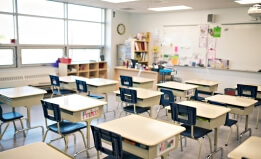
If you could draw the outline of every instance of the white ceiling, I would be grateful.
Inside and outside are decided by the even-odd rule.
[[[237,3],[232,0],[141,0],[132,2],[120,3],[112,3],[106,2],[99,0],[53,0],[56,1],[63,2],[67,2],[75,4],[79,4],[98,7],[111,9],[116,10],[125,11],[133,13],[145,13],[143,14],[150,13],[157,13],[159,12],[151,11],[147,10],[147,8],[174,6],[179,5],[185,5],[193,8],[191,9],[194,10],[208,10],[212,9],[229,8],[249,7],[254,5],[242,5]],[[177,11],[170,11],[173,12],[179,12]]]

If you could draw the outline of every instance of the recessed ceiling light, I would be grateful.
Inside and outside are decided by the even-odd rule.
[[[137,0],[102,0],[100,1],[104,1],[112,3],[122,3],[126,2],[139,1]]]
[[[174,6],[166,7],[152,8],[148,8],[148,10],[157,11],[163,11],[178,10],[191,9],[193,8],[186,6],[183,5],[179,6]]]
[[[250,4],[261,3],[261,0],[237,0],[234,2],[241,4]]]

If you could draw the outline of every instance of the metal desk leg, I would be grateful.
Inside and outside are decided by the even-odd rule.
[[[239,141],[241,144],[241,139],[243,135],[244,134],[248,132],[249,130],[249,135],[250,137],[252,133],[252,129],[250,128],[248,128],[248,115],[246,115],[245,128],[245,130],[241,133],[240,134]]]
[[[42,136],[44,134],[44,130],[43,126],[37,126],[31,127],[31,121],[30,108],[32,107],[29,107],[25,106],[27,110],[27,128],[21,129],[16,131],[14,135],[14,141],[16,141],[16,135],[20,132],[22,132],[27,131],[31,129],[40,128],[42,129]],[[14,111],[14,106],[13,109]]]
[[[105,113],[109,112],[113,112],[114,114],[114,118],[116,115],[116,110],[114,109],[109,111],[108,104],[108,95],[109,94],[105,93],[104,92],[107,104],[107,110],[103,113],[105,120],[106,118]]]
[[[220,151],[221,151],[221,158],[223,158],[223,148],[222,147],[218,147],[218,128],[215,128],[214,131],[214,151],[206,157],[208,158],[206,159],[212,158],[214,154],[215,154]]]

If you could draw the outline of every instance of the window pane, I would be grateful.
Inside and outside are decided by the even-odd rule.
[[[63,57],[63,49],[21,49],[22,63],[23,64],[38,64],[51,63],[55,63],[57,59]]]
[[[12,4],[13,6],[12,2],[14,1],[10,0],[0,0],[0,11],[7,12],[13,12],[13,7]]]
[[[102,27],[103,25],[99,23],[82,22],[76,21],[69,21],[68,24],[68,42],[69,44],[73,44],[92,45],[102,45]]]
[[[22,14],[26,14],[43,16],[56,17],[63,18],[63,3],[54,2],[50,1],[42,0],[18,0],[18,13]]]
[[[84,20],[89,21],[100,22],[104,22],[103,16],[102,15],[103,9],[99,8],[88,7],[86,6],[77,5],[69,4],[68,7],[68,18],[71,19]]]
[[[51,19],[41,18],[29,17],[19,16],[19,33],[20,43],[23,44],[64,44],[64,22],[63,20]]]
[[[0,24],[4,24],[5,25],[0,25],[0,43],[10,43],[12,38],[13,40],[14,38],[14,29],[13,16],[11,15],[1,15],[0,13]]]
[[[73,63],[74,62],[89,61],[91,60],[100,61],[100,51],[102,50],[98,49],[69,49],[69,58],[72,58]]]
[[[0,66],[7,65],[14,65],[14,61],[13,56],[14,58],[13,53],[13,49],[0,49]]]

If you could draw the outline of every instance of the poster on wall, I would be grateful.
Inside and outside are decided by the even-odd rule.
[[[221,27],[217,26],[218,27],[214,27],[213,30],[213,37],[217,38],[221,37]]]

